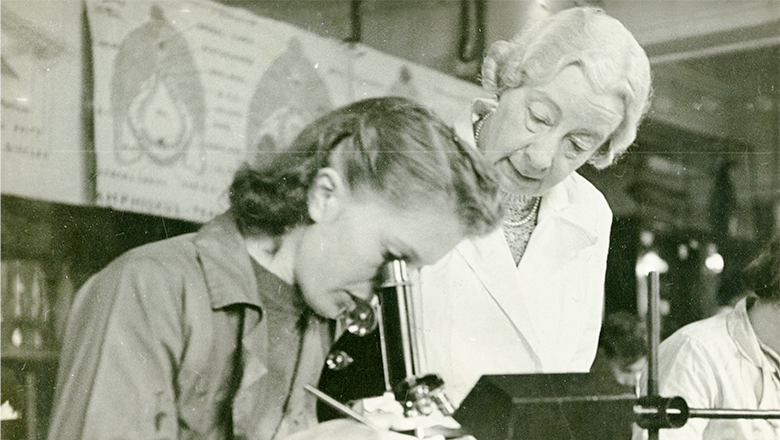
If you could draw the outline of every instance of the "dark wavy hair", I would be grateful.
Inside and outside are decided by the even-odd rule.
[[[307,126],[287,150],[272,152],[260,152],[254,164],[246,164],[237,171],[229,191],[231,210],[243,234],[263,233],[278,236],[293,227],[311,222],[308,213],[308,192],[319,170],[326,167],[338,169],[352,190],[359,187],[376,191],[403,208],[416,204],[442,204],[458,215],[466,233],[472,235],[484,234],[497,226],[502,216],[495,171],[477,152],[459,140],[453,130],[426,108],[407,99],[394,97],[362,100],[330,112]]]
[[[763,299],[774,301],[780,301],[780,232],[776,231],[770,240],[763,246],[761,251],[757,257],[743,269],[743,280],[748,288],[754,291],[756,295]]]

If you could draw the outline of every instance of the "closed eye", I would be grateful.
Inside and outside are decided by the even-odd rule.
[[[544,116],[535,112],[531,109],[529,111],[529,115],[533,122],[547,126],[550,126],[551,124],[550,120]]]
[[[590,151],[595,147],[591,141],[575,136],[571,136],[567,138],[567,143],[569,146],[567,154],[570,158],[575,158]]]
[[[577,151],[582,152],[586,151],[590,149],[590,147],[583,142],[583,141],[576,138],[572,138],[571,142],[574,147]]]
[[[539,101],[533,101],[527,106],[526,113],[526,128],[531,132],[535,133],[555,125],[555,117],[552,109],[544,103]]]
[[[601,144],[592,136],[588,135],[572,135],[572,143],[579,149],[583,151],[589,151],[597,147]]]

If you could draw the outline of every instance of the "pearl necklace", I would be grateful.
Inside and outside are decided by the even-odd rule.
[[[511,228],[515,228],[526,224],[534,218],[540,205],[541,197],[536,197],[530,211],[524,216],[518,219],[514,218],[515,217],[522,212],[522,208],[518,209],[516,208],[517,204],[522,205],[527,201],[527,196],[521,195],[520,196],[508,193],[505,193],[504,198],[504,202],[507,209],[507,215],[504,221],[504,225]]]
[[[477,147],[479,147],[479,138],[483,127],[488,118],[489,118],[495,113],[491,111],[482,117],[478,120],[474,129],[475,142]]]
[[[535,228],[535,222],[537,213],[540,205],[541,197],[536,197],[524,195],[519,195],[503,192],[502,197],[503,203],[507,210],[507,214],[503,222],[503,230],[505,239],[513,258],[515,264],[518,265],[521,259],[524,254],[532,233]],[[530,212],[526,212],[529,208],[528,203],[532,201],[533,205],[530,208]]]

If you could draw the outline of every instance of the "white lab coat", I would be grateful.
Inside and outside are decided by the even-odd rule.
[[[420,271],[415,303],[424,368],[443,377],[450,400],[459,405],[482,374],[588,372],[596,353],[603,309],[605,273],[612,213],[602,194],[583,177],[573,173],[542,198],[538,220],[520,264],[516,267],[501,229],[484,237],[465,240],[439,262]]]

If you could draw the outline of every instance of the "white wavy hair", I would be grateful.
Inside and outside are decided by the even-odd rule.
[[[651,74],[649,61],[644,50],[622,23],[595,7],[578,7],[565,10],[528,25],[510,41],[497,41],[490,46],[482,66],[482,85],[489,92],[499,97],[505,90],[532,84],[536,85],[548,83],[564,68],[571,65],[579,66],[590,83],[599,92],[616,94],[624,103],[624,114],[623,121],[604,145],[589,159],[589,163],[600,169],[608,167],[634,142],[638,126],[649,106],[651,94]]]

